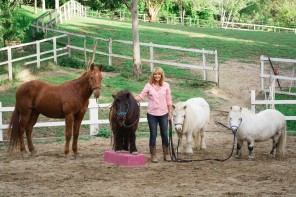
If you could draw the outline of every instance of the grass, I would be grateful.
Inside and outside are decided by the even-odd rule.
[[[191,48],[211,50],[217,50],[218,52],[220,61],[226,61],[230,59],[236,59],[240,61],[251,62],[258,62],[260,55],[264,55],[272,57],[290,58],[294,58],[296,50],[295,46],[296,40],[295,34],[291,33],[266,32],[250,31],[229,30],[209,28],[203,28],[172,25],[148,23],[139,22],[139,36],[141,42],[152,42],[158,44],[170,45]],[[61,25],[59,29],[78,33],[87,34],[107,39],[111,38],[114,40],[132,40],[131,24],[132,23],[112,20],[85,18],[77,18],[69,22]]]

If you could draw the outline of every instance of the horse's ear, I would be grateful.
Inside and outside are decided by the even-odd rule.
[[[93,62],[90,66],[90,70],[94,70],[95,65],[94,64]]]
[[[232,106],[231,105],[230,110],[232,110]]]
[[[114,95],[113,93],[112,96],[115,100],[116,96],[115,93]]]
[[[172,105],[173,109],[175,109],[175,105]]]
[[[240,107],[240,113],[242,111],[242,107]]]
[[[103,66],[101,63],[98,68],[99,68],[100,72],[101,70],[102,72]]]

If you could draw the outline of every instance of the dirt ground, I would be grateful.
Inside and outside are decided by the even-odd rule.
[[[78,141],[80,156],[75,160],[64,157],[63,152],[64,143],[55,142],[46,144],[42,143],[35,144],[37,151],[37,157],[30,157],[22,159],[18,152],[9,157],[6,146],[0,146],[0,196],[135,196],[236,196],[296,196],[296,137],[288,136],[285,158],[281,160],[269,158],[268,154],[271,149],[271,141],[255,143],[255,160],[250,162],[247,158],[248,151],[245,143],[243,149],[243,154],[241,159],[230,158],[224,162],[214,161],[207,161],[184,163],[166,162],[162,160],[160,136],[158,136],[157,147],[159,163],[151,164],[148,147],[148,138],[137,138],[138,153],[144,154],[147,161],[146,167],[126,168],[105,163],[102,158],[105,151],[110,149],[110,139],[100,138],[93,138],[88,141],[82,140]],[[221,66],[220,81],[220,87],[210,90],[209,94],[225,99],[224,104],[220,106],[218,110],[227,111],[231,105],[238,105],[249,107],[250,99],[250,89],[259,89],[259,65],[244,64],[232,62]],[[195,151],[191,159],[215,158],[224,159],[230,155],[233,141],[233,136],[229,131],[215,123],[215,121],[225,122],[226,113],[213,111],[209,128],[205,136],[207,148],[206,152]],[[189,156],[181,155],[185,159]]]

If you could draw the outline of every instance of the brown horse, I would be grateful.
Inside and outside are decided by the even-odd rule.
[[[123,150],[128,151],[133,154],[137,154],[136,142],[136,131],[138,127],[139,120],[140,114],[140,109],[138,104],[129,90],[121,90],[116,95],[112,95],[114,99],[112,106],[110,109],[109,119],[113,134],[114,138],[114,147],[115,152]]]
[[[102,65],[98,66],[92,64],[87,72],[83,74],[78,78],[64,83],[58,86],[51,85],[41,81],[35,80],[27,82],[20,86],[16,92],[16,100],[15,109],[13,113],[9,127],[10,137],[10,142],[9,149],[12,153],[15,147],[20,146],[20,151],[23,156],[26,151],[24,140],[24,133],[26,133],[28,148],[33,157],[36,153],[32,141],[32,130],[37,121],[39,115],[41,114],[50,118],[54,118],[65,119],[65,135],[66,141],[64,149],[65,156],[69,155],[69,146],[72,135],[72,129],[73,131],[73,136],[72,149],[74,153],[74,158],[76,158],[77,152],[77,142],[81,123],[88,107],[90,97],[94,92],[94,97],[97,99],[100,95],[102,76]]]

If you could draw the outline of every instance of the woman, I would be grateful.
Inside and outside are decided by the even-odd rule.
[[[167,133],[168,127],[168,120],[170,120],[172,116],[171,113],[172,104],[172,100],[170,86],[164,79],[165,78],[163,69],[159,67],[156,67],[151,74],[149,83],[147,83],[141,93],[134,98],[138,101],[142,100],[148,95],[149,100],[148,104],[147,113],[147,117],[150,133],[149,146],[150,148],[151,160],[154,164],[158,162],[156,155],[156,146],[157,128],[158,124],[160,128],[160,133],[162,140],[162,145],[164,157],[164,161],[172,161],[168,152],[168,137]]]

